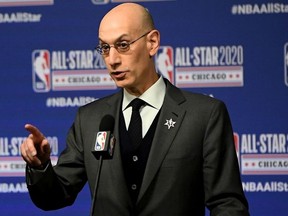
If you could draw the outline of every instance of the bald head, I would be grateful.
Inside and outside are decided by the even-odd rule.
[[[153,20],[148,11],[141,5],[133,3],[125,3],[115,7],[104,16],[99,27],[99,49],[106,49],[105,53],[101,53],[112,78],[115,82],[117,86],[125,89],[131,94],[138,96],[144,92],[158,80],[158,75],[156,71],[153,55],[154,57],[159,49],[160,41],[160,32],[154,28]]]
[[[154,25],[153,20],[150,14],[147,9],[140,5],[135,3],[124,3],[117,6],[112,9],[105,15],[100,23],[99,30],[99,35],[101,39],[101,33],[106,33],[109,31],[113,31],[116,29],[130,30],[129,34],[135,32],[135,34],[146,32],[147,32],[155,28]]]

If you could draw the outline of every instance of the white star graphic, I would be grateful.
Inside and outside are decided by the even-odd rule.
[[[168,127],[169,130],[172,126],[173,128],[176,122],[173,121],[172,118],[168,120],[165,121],[167,122],[163,125],[167,125]]]

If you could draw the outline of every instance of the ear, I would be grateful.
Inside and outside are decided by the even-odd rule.
[[[157,30],[152,30],[147,36],[147,46],[150,57],[154,56],[157,52],[159,48],[160,44],[160,32]]]

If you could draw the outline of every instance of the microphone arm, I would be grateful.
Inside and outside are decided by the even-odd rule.
[[[99,131],[96,135],[95,140],[95,142],[93,146],[92,152],[96,158],[97,159],[99,159],[98,168],[94,189],[92,192],[92,202],[90,210],[90,216],[93,216],[94,212],[94,209],[96,201],[97,193],[99,185],[99,181],[102,167],[103,159],[112,159],[114,150],[114,146],[116,141],[115,138],[112,133],[113,133],[114,123],[115,125],[115,120],[113,116],[109,115],[105,115],[100,122]]]
[[[93,216],[94,212],[94,206],[96,202],[96,199],[98,187],[99,183],[100,175],[102,167],[103,159],[102,155],[99,156],[98,172],[97,172],[95,184],[92,196],[93,196],[92,201],[91,207],[90,210],[90,216]]]

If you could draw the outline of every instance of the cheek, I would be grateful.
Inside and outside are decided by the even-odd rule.
[[[125,67],[129,68],[130,71],[134,71],[134,72],[139,70],[139,69],[143,67],[143,56],[142,56],[139,54],[133,53],[133,54],[128,56],[128,55],[123,57],[121,63],[122,66]]]
[[[149,53],[147,52],[145,48],[144,48],[139,52],[135,53],[135,54],[131,60],[131,64],[132,62],[138,67],[143,67],[147,66],[148,63],[150,59]]]
[[[108,60],[107,56],[106,58],[104,57],[102,58],[104,63],[105,63],[106,67],[109,68]]]

